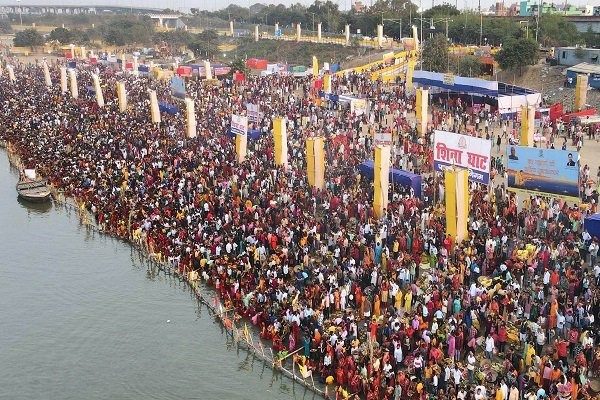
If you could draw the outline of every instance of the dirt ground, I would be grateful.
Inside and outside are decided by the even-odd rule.
[[[562,66],[551,66],[542,59],[539,63],[526,69],[521,77],[517,77],[509,74],[502,74],[503,81],[539,91],[543,96],[545,104],[553,104],[559,102],[563,103],[565,109],[572,109],[574,102],[574,88],[563,87],[566,79],[566,67]],[[596,89],[587,91],[587,104],[592,107],[600,108],[600,90]]]

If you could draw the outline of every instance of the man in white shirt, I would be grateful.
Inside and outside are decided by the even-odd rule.
[[[495,343],[493,337],[489,333],[487,337],[485,340],[485,355],[487,359],[491,359],[492,357],[495,346]]]

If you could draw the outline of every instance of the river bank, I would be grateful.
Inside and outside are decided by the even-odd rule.
[[[85,230],[86,235],[93,238],[98,234],[116,239],[131,249],[132,255],[141,265],[145,265],[152,275],[160,274],[165,277],[169,277],[180,286],[184,286],[196,301],[198,306],[207,309],[211,318],[218,323],[221,329],[231,341],[232,345],[239,350],[246,351],[252,358],[257,360],[265,367],[273,369],[274,373],[288,378],[305,389],[319,396],[327,397],[327,388],[318,387],[312,379],[305,379],[296,372],[295,363],[281,362],[268,346],[264,344],[251,328],[247,328],[246,322],[238,323],[236,318],[231,311],[223,309],[220,299],[214,289],[201,282],[197,274],[181,274],[175,264],[164,260],[160,255],[149,253],[147,248],[139,240],[135,241],[133,234],[129,232],[129,238],[125,239],[112,235],[104,231],[95,223],[94,218],[85,208],[83,204],[75,199],[66,196],[59,190],[53,187],[53,202],[54,206],[67,212],[69,216],[75,215],[79,223]],[[8,160],[12,168],[17,171],[23,167],[18,154],[8,145],[6,151]]]

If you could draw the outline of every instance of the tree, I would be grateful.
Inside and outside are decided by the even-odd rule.
[[[27,29],[16,33],[13,42],[15,46],[22,47],[29,47],[34,48],[32,47],[40,46],[44,44],[44,40],[41,34],[34,29]]]
[[[460,15],[460,11],[454,6],[447,3],[443,3],[445,4],[437,5],[423,12],[423,18],[436,18]]]
[[[8,19],[0,19],[0,33],[5,34],[12,33],[12,27]]]
[[[463,56],[462,55],[453,57],[453,62],[451,63],[454,74],[455,73],[462,76],[477,77],[482,74],[482,63],[480,59],[475,56],[469,55]]]
[[[557,14],[544,14],[540,17],[539,24],[539,32],[538,37],[545,46],[561,46],[578,44],[583,41],[581,36],[577,30],[575,24],[567,20],[563,15]]]
[[[232,61],[230,65],[231,71],[231,77],[235,71],[238,71],[243,73],[247,73],[248,70],[246,64],[243,59],[239,58],[237,58]]]
[[[498,62],[501,69],[515,71],[517,69],[520,75],[522,72],[522,67],[528,65],[534,65],[538,60],[539,45],[533,40],[524,38],[512,39],[505,43],[500,51],[496,55],[496,59]]]
[[[58,27],[51,31],[49,35],[50,40],[55,40],[62,44],[68,44],[72,42],[72,36],[71,32],[67,29],[66,28]]]
[[[187,47],[193,52],[195,57],[205,56],[210,59],[216,52],[219,38],[218,33],[213,30],[206,30],[192,37],[191,40],[187,43]]]
[[[449,43],[445,36],[441,34],[436,34],[433,38],[426,41],[424,45],[422,59],[424,69],[435,72],[446,72],[448,69]]]

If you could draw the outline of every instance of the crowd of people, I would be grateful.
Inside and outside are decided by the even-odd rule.
[[[60,92],[58,65],[50,66],[54,86],[46,88],[41,66],[14,61],[16,82],[0,76],[0,122],[4,128],[0,133],[27,168],[35,168],[55,186],[87,209],[104,232],[143,244],[149,253],[175,266],[180,274],[212,285],[225,307],[252,324],[275,353],[300,351],[294,361],[324,383],[335,384],[339,398],[472,400],[578,399],[595,397],[591,381],[600,363],[596,344],[600,303],[598,241],[581,228],[585,212],[578,205],[539,196],[520,198],[496,180],[490,188],[474,184],[470,187],[469,238],[459,244],[445,232],[444,185],[431,174],[432,127],[465,132],[475,125],[474,133],[505,144],[509,138],[494,136],[503,124],[494,113],[480,115],[460,105],[435,104],[429,133],[417,135],[413,115],[414,99],[403,86],[371,81],[368,73],[352,73],[333,77],[333,92],[369,99],[366,113],[356,116],[347,106],[318,100],[310,77],[250,76],[239,84],[226,79],[212,85],[194,78],[186,82],[187,95],[194,100],[197,117],[197,138],[185,138],[185,117],[163,113],[160,125],[151,123],[147,88],[156,90],[160,100],[173,103],[168,82],[127,74],[107,66],[78,66],[79,88],[91,87],[91,71],[98,69],[104,90],[105,107],[99,108],[92,93],[81,90],[79,98]],[[426,175],[421,199],[404,187],[394,186],[383,218],[376,218],[372,208],[373,190],[369,178],[358,173],[357,164],[372,157],[374,131],[393,133],[392,162],[395,167]],[[262,132],[258,140],[249,140],[247,160],[237,163],[234,142],[227,134],[232,114],[244,114],[248,103],[260,105],[261,116],[250,128]],[[326,188],[322,191],[309,187],[306,177],[305,139],[316,135],[326,138]],[[289,157],[288,168],[275,166],[271,130],[275,116],[287,118]],[[129,109],[119,113],[115,91],[116,81],[126,82]]]

